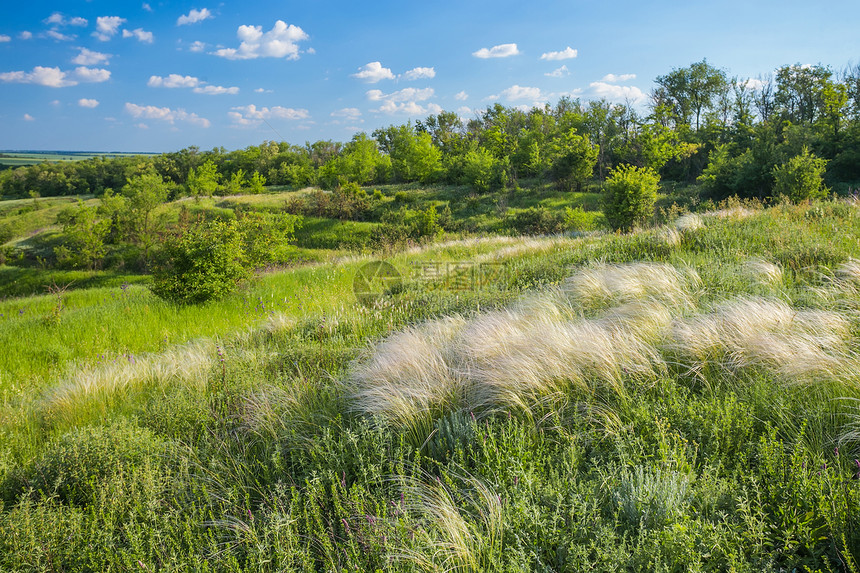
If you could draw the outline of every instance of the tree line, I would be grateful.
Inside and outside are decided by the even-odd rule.
[[[10,197],[103,194],[107,190],[118,190],[143,173],[155,173],[167,186],[169,196],[225,194],[262,191],[265,185],[336,188],[350,182],[360,185],[407,182],[462,184],[479,193],[515,186],[523,179],[551,183],[564,190],[577,190],[590,179],[602,181],[619,165],[653,169],[664,180],[701,183],[704,195],[718,200],[731,195],[765,197],[774,194],[776,168],[805,153],[826,162],[826,183],[843,190],[860,178],[860,65],[838,72],[824,65],[787,65],[770,74],[744,82],[704,60],[657,77],[646,112],[639,112],[634,106],[601,100],[585,102],[565,96],[553,105],[523,109],[494,104],[467,121],[452,112],[443,112],[418,121],[356,134],[349,142],[319,141],[301,146],[271,141],[230,152],[220,147],[206,152],[194,147],[150,157],[95,158],[72,163],[34,165],[0,171],[0,194]]]

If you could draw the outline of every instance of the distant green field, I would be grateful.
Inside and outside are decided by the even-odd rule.
[[[32,165],[47,162],[53,163],[78,161],[97,157],[114,158],[118,157],[142,155],[146,156],[157,155],[153,153],[102,152],[67,152],[63,151],[27,152],[4,151],[0,153],[0,166],[9,166],[14,167]]]

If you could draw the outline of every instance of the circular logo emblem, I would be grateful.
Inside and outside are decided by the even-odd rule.
[[[370,307],[374,306],[380,299],[396,290],[402,283],[401,275],[393,265],[383,261],[372,261],[360,267],[354,278],[353,285],[353,290],[356,297],[361,304]]]

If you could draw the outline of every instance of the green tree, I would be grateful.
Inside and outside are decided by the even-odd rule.
[[[786,163],[776,166],[773,171],[774,181],[774,194],[778,196],[786,196],[795,202],[826,197],[829,190],[825,187],[823,179],[827,161],[812,154],[805,146],[801,153],[789,159]]]
[[[207,159],[203,164],[196,168],[191,168],[188,177],[188,187],[190,192],[194,197],[205,196],[210,197],[218,192],[220,188],[221,174],[219,173],[215,164],[211,159]]]
[[[154,210],[166,201],[169,193],[169,186],[157,173],[151,171],[131,177],[123,188],[122,193],[126,200],[125,204],[126,210],[123,215],[130,237],[142,250],[142,264],[145,268],[149,265],[151,252],[158,239],[158,233],[160,226],[154,215]]]
[[[687,126],[698,132],[707,112],[712,110],[719,96],[727,87],[729,82],[725,72],[708,64],[706,59],[684,68],[676,69],[666,75],[657,77],[655,81],[658,86],[653,95],[655,105],[667,105],[672,111],[676,126]]]
[[[582,183],[592,176],[599,152],[597,146],[592,145],[588,137],[579,135],[572,129],[554,140],[551,149],[553,159],[550,169],[550,175],[557,187],[564,190],[581,189]]]
[[[636,225],[641,223],[653,214],[660,179],[658,174],[649,168],[641,168],[629,165],[620,165],[611,172],[604,184],[604,199],[603,210],[607,220],[612,229],[628,233]]]
[[[463,163],[463,181],[467,184],[472,186],[477,192],[486,192],[501,187],[504,178],[500,164],[492,154],[483,148],[480,147],[475,150],[470,151],[465,155]]]
[[[58,214],[58,223],[62,225],[65,236],[64,244],[54,248],[54,253],[60,265],[75,268],[85,268],[91,270],[100,266],[101,261],[107,252],[105,240],[110,229],[111,221],[107,219],[99,219],[97,208],[93,206],[87,206],[80,200],[75,208],[65,209]]]

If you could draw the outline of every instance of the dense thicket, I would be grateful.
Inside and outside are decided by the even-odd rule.
[[[13,197],[70,195],[122,189],[130,178],[151,170],[163,178],[173,195],[225,194],[262,189],[264,185],[337,187],[349,181],[361,185],[408,182],[466,184],[479,193],[514,184],[523,177],[556,183],[560,189],[575,189],[591,177],[602,181],[613,168],[622,164],[652,168],[668,181],[701,181],[705,193],[712,198],[772,196],[776,168],[808,150],[813,157],[827,161],[826,184],[845,193],[860,177],[860,65],[838,73],[823,65],[787,65],[772,74],[743,82],[704,60],[656,78],[645,116],[630,105],[614,104],[605,100],[585,102],[564,97],[554,105],[523,110],[495,104],[466,122],[454,112],[444,112],[416,122],[355,135],[349,143],[319,141],[299,146],[271,141],[228,153],[223,147],[204,152],[194,147],[153,157],[97,158],[72,163],[35,165],[0,172],[0,194]]]

